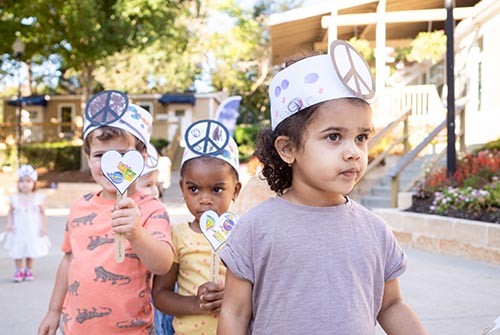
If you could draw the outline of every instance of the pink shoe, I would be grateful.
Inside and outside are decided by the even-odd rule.
[[[24,279],[24,275],[22,270],[20,269],[16,269],[16,271],[14,275],[13,280],[15,282],[22,282]]]
[[[27,267],[24,273],[24,279],[27,281],[32,281],[34,278],[32,271],[28,268]]]

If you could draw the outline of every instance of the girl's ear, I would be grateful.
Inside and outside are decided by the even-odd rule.
[[[234,201],[236,200],[241,190],[242,186],[241,182],[238,181],[235,185],[235,187],[232,199]]]
[[[287,136],[282,135],[277,137],[274,144],[277,151],[282,160],[289,165],[291,165],[295,160],[294,154],[295,152],[294,148],[288,136]]]

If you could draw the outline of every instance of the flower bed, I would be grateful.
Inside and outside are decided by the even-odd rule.
[[[494,148],[482,150],[465,155],[458,160],[457,170],[452,178],[448,178],[446,169],[442,168],[435,171],[426,171],[425,181],[418,191],[413,197],[412,204],[408,211],[468,219],[494,223],[500,223],[500,151]]]

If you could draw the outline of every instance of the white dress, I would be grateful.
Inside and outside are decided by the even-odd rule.
[[[7,233],[4,246],[8,251],[9,256],[14,259],[35,258],[47,255],[51,244],[47,236],[40,236],[43,222],[40,207],[43,203],[46,195],[34,193],[29,195],[21,194],[13,194],[8,197],[13,208],[13,217],[12,224],[14,229]]]

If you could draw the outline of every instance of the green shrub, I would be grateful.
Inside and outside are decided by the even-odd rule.
[[[0,167],[4,166],[8,166],[15,167],[17,163],[17,150],[15,145],[3,144],[0,148]]]
[[[259,124],[241,124],[236,127],[234,134],[235,141],[237,142],[239,150],[239,156],[240,162],[247,162],[253,155],[255,148],[255,143],[257,135],[259,131],[262,126]]]
[[[483,145],[478,149],[475,151],[477,152],[485,150],[493,151],[496,150],[500,151],[500,138],[497,139],[489,142]]]
[[[163,149],[168,146],[169,142],[167,139],[161,138],[152,138],[151,137],[150,142],[161,155]]]
[[[49,170],[61,171],[74,170],[80,169],[81,161],[81,145],[76,145],[69,142],[57,142],[55,143],[46,143],[24,144],[21,149],[22,155],[22,162],[31,164],[35,167],[45,167]]]

